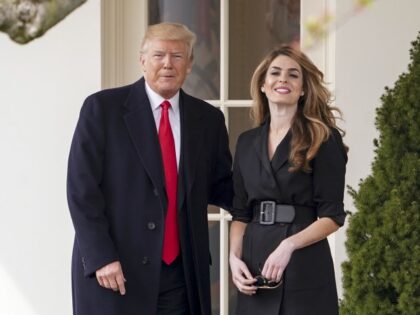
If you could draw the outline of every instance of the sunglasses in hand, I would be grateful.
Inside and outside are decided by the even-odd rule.
[[[259,275],[255,277],[256,281],[253,285],[260,289],[275,289],[279,287],[282,283],[282,278],[279,282],[271,281],[267,279],[261,275]]]

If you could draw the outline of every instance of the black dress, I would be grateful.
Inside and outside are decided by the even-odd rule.
[[[242,258],[254,276],[260,273],[266,259],[283,239],[304,229],[318,218],[329,217],[339,225],[343,225],[346,215],[343,208],[345,169],[347,157],[341,136],[337,130],[333,129],[328,140],[322,144],[316,156],[311,162],[312,173],[300,171],[292,173],[287,170],[290,166],[288,159],[292,135],[290,130],[277,148],[270,163],[267,149],[269,123],[267,120],[262,126],[245,132],[239,137],[236,150],[234,166],[234,187],[235,193],[232,214],[234,220],[248,223],[244,236]],[[283,275],[283,285],[274,290],[257,290],[256,295],[250,296],[238,293],[237,310],[238,315],[252,314],[283,315],[338,315],[338,302],[333,263],[327,239],[325,239],[314,244],[295,251]],[[278,223],[271,225],[262,225],[252,220],[255,203],[266,200],[276,201],[276,203],[292,205],[296,208],[296,220],[290,224]]]

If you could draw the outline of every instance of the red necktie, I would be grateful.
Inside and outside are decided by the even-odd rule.
[[[171,105],[166,99],[161,105],[162,108],[159,129],[159,138],[163,162],[168,205],[165,222],[165,226],[162,259],[167,265],[171,264],[179,254],[179,238],[177,212],[177,165],[174,139],[170,123],[168,110]]]

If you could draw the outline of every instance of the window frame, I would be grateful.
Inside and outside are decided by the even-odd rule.
[[[147,0],[129,0],[119,1],[101,0],[101,46],[102,88],[107,88],[129,84],[135,81],[142,76],[141,70],[138,62],[139,58],[140,42],[146,30],[148,23],[148,9]],[[220,0],[220,98],[216,100],[205,100],[218,108],[224,113],[227,127],[229,131],[229,108],[240,107],[250,107],[252,103],[251,99],[239,100],[229,99],[229,19],[229,0]],[[219,221],[220,231],[220,314],[225,315],[229,314],[229,281],[228,250],[230,213],[220,208],[218,213],[208,213],[208,221]],[[324,73],[326,81],[329,85],[330,90],[334,91],[335,41],[335,32],[330,32],[327,37],[321,40],[318,45],[304,51]],[[306,32],[303,26],[307,17],[335,13],[336,0],[323,0],[317,1],[301,0],[301,43],[306,38]],[[329,239],[332,255],[335,262],[335,236],[331,235]],[[335,265],[337,283],[340,284],[340,267]],[[136,65],[132,64],[137,61]]]

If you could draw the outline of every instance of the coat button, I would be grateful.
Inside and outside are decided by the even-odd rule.
[[[150,221],[147,225],[148,229],[150,230],[154,230],[156,227],[155,223],[151,222]]]
[[[153,192],[155,196],[159,196],[158,190],[155,188],[154,187]]]
[[[142,258],[142,264],[144,265],[149,264],[150,261],[148,257],[146,256]]]

